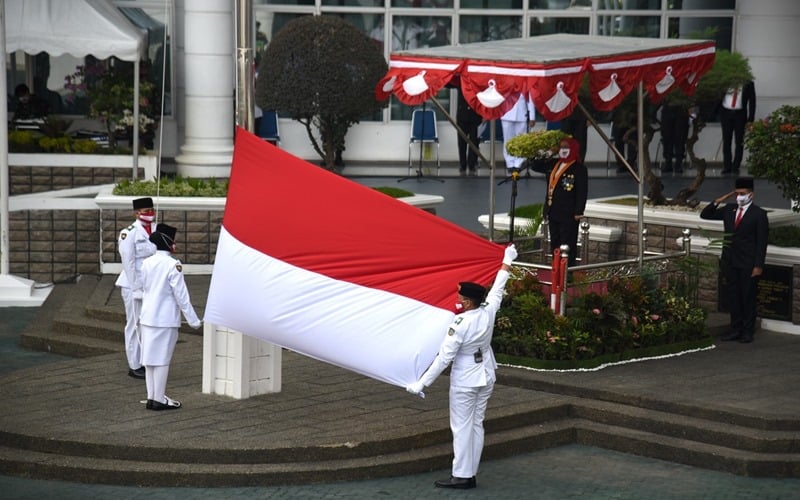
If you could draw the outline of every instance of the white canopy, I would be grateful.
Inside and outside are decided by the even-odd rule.
[[[44,51],[53,56],[68,54],[78,57],[89,55],[102,59],[113,56],[126,61],[138,61],[144,45],[144,34],[137,28],[108,0],[5,0],[6,50],[9,53],[21,50],[30,54],[36,54]]]

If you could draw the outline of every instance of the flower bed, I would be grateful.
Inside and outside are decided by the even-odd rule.
[[[544,286],[529,274],[508,284],[506,296],[496,318],[493,347],[500,362],[545,369],[592,368],[607,363],[635,358],[658,356],[711,345],[712,339],[706,324],[706,312],[688,299],[695,294],[695,285],[687,275],[672,273],[664,285],[655,274],[613,279],[608,281],[605,291],[584,290],[573,296],[564,316],[556,316],[549,307],[550,300]]]

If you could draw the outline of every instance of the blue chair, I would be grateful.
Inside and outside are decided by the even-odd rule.
[[[411,156],[412,150],[412,144],[418,143],[422,149],[425,143],[436,143],[437,177],[440,171],[439,142],[437,124],[434,111],[421,108],[413,110],[411,121],[411,130],[409,143],[408,170],[411,176],[412,162]],[[423,168],[420,164],[419,169]]]
[[[274,144],[280,147],[280,136],[278,122],[278,116],[276,111],[263,111],[263,112],[256,135],[261,138]]]

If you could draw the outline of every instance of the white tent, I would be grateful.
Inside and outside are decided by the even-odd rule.
[[[144,36],[109,0],[5,0],[6,20],[6,52],[10,53],[20,50],[30,54],[36,54],[43,51],[53,56],[68,54],[78,57],[92,55],[100,59],[105,59],[111,56],[127,61],[135,62],[139,60],[144,44],[143,40]]]
[[[139,61],[144,45],[144,35],[108,0],[0,0],[0,13],[2,17],[0,24],[0,34],[3,43],[2,60],[4,68],[7,53],[20,50],[30,54],[46,52],[54,56],[68,54],[78,57],[90,55],[103,59],[113,56],[126,61],[134,62],[134,99],[133,170],[135,175],[138,163],[139,71]],[[7,104],[5,98],[0,105],[0,114],[3,118],[0,128],[0,229],[2,236],[0,243],[0,305],[40,305],[46,297],[34,296],[32,281],[9,276],[8,205],[8,155]],[[0,84],[3,94],[7,94],[6,78]]]

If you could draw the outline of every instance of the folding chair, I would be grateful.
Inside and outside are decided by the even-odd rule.
[[[278,146],[280,146],[280,136],[278,122],[278,116],[276,111],[264,111],[262,115],[256,135],[261,138]]]
[[[420,158],[419,173],[421,173],[422,165],[422,149],[425,143],[436,143],[437,177],[440,171],[439,144],[438,132],[435,114],[433,110],[428,110],[423,107],[412,112],[410,137],[409,144],[408,167],[408,175],[411,176],[412,163],[411,156],[413,144],[418,143],[420,147]]]

